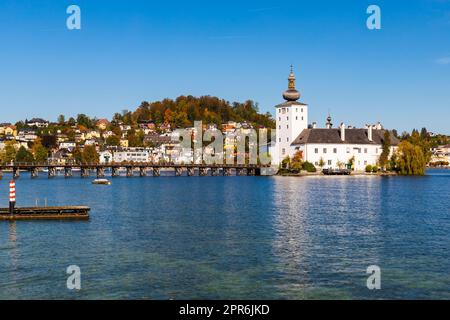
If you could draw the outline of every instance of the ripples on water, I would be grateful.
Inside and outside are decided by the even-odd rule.
[[[34,205],[37,197],[42,205],[45,197],[50,205],[89,205],[92,209],[90,222],[0,222],[0,299],[24,298],[103,299],[122,298],[153,299],[317,299],[450,298],[450,171],[432,170],[427,177],[304,177],[204,177],[116,178],[110,187],[90,184],[91,179],[57,177],[50,182],[44,177],[34,180],[24,176],[17,183],[18,206]],[[82,274],[82,291],[73,293],[66,288],[66,267],[74,264],[80,266]],[[374,263],[382,269],[382,291],[369,291],[366,287],[366,268]],[[7,206],[9,176],[0,181],[0,203]]]

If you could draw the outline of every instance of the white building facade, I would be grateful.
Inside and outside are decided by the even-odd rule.
[[[278,165],[287,157],[292,158],[299,150],[302,155],[303,161],[307,161],[315,165],[317,169],[325,168],[330,169],[337,169],[352,168],[357,171],[364,171],[367,165],[376,166],[380,157],[382,153],[383,144],[385,137],[385,132],[380,123],[376,125],[367,125],[363,128],[346,127],[343,123],[338,128],[334,128],[329,115],[324,128],[317,128],[316,122],[308,126],[308,105],[300,102],[300,94],[295,88],[295,76],[291,69],[288,90],[284,92],[283,96],[286,101],[276,107],[276,145],[270,149],[274,165]],[[389,133],[391,155],[396,150],[399,141],[393,134]]]

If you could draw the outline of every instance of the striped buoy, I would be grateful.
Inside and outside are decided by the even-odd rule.
[[[15,181],[13,180],[11,180],[9,186],[10,186],[9,201],[10,199],[9,205],[10,203],[9,208],[10,214],[13,214],[14,212],[15,204],[16,200],[15,187]]]

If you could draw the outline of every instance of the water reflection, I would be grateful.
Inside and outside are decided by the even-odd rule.
[[[377,264],[379,260],[379,246],[373,244],[381,238],[380,217],[380,204],[381,180],[377,178],[321,177],[295,178],[283,178],[275,179],[274,188],[274,199],[277,210],[275,221],[276,236],[273,242],[273,252],[278,258],[282,269],[289,281],[283,284],[282,290],[292,291],[295,296],[308,294],[304,289],[310,289],[326,286],[350,287],[361,286],[361,282],[357,278],[365,275],[365,268],[371,264]]]

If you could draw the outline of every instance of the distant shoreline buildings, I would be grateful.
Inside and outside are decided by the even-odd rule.
[[[102,163],[142,162],[187,164],[194,162],[194,150],[187,150],[181,147],[176,128],[182,128],[192,135],[208,130],[214,132],[220,131],[225,146],[235,143],[238,131],[248,135],[259,129],[272,129],[275,125],[275,134],[272,133],[272,142],[264,146],[264,151],[259,150],[261,159],[261,152],[268,152],[273,166],[278,168],[287,158],[300,157],[302,161],[318,169],[350,169],[362,172],[370,166],[377,166],[388,135],[389,143],[389,157],[396,151],[400,142],[398,137],[379,123],[357,128],[343,124],[334,127],[330,114],[326,119],[324,128],[319,128],[316,122],[309,123],[309,105],[300,101],[301,95],[296,88],[296,78],[292,68],[288,80],[288,88],[283,94],[284,102],[275,107],[275,120],[271,115],[258,113],[257,106],[251,101],[230,104],[229,102],[208,96],[197,98],[190,96],[182,96],[174,100],[166,99],[160,102],[149,103],[143,102],[134,113],[115,114],[112,120],[104,119],[92,119],[82,114],[68,120],[61,116],[53,123],[41,118],[35,118],[15,124],[7,123],[0,123],[0,162],[43,161],[64,165],[69,163],[86,161]],[[450,154],[449,138],[428,133],[423,128],[424,134],[444,142],[440,147],[434,147],[431,151],[433,155],[431,164],[440,165],[448,165]],[[200,130],[193,125],[198,117],[204,120]],[[202,150],[210,152],[211,147],[207,144],[201,146]],[[205,123],[208,119],[212,123]],[[249,143],[247,147],[255,145]]]

